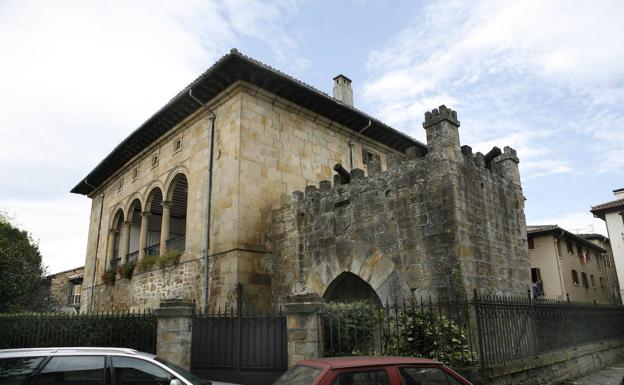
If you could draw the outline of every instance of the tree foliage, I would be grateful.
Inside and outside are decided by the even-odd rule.
[[[42,264],[42,259],[38,246],[32,239],[27,232],[12,225],[4,215],[0,214],[0,312],[33,311],[45,310],[50,307],[49,283],[45,276],[45,270]]]

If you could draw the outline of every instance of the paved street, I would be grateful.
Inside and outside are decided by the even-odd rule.
[[[620,362],[602,370],[577,380],[569,383],[569,385],[619,385],[621,380],[624,376],[624,362]]]

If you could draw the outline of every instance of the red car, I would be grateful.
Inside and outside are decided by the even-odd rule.
[[[273,385],[472,385],[466,379],[441,363],[433,360],[427,359],[403,357],[343,357],[339,358],[324,358],[301,361],[292,367],[277,380]]]

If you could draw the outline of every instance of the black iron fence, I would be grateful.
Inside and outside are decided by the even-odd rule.
[[[170,250],[176,250],[181,252],[182,254],[185,250],[185,236],[181,235],[166,241],[167,249]]]
[[[0,314],[0,349],[15,348],[54,347],[72,347],[77,346],[96,347],[126,347],[152,353],[156,353],[157,320],[156,316],[150,312],[133,313],[129,312],[113,313],[81,314],[52,313],[38,314]]]
[[[145,257],[146,256],[159,256],[160,254],[160,244],[155,244],[144,248]]]
[[[475,365],[490,367],[512,360],[595,342],[624,338],[624,307],[620,306],[574,303],[566,301],[532,300],[529,296],[521,297],[479,296],[475,293],[473,298],[454,301],[417,300],[376,306],[366,303],[338,304],[326,304],[322,313],[323,349],[324,356],[365,355],[404,355],[434,358],[456,366]]]
[[[475,294],[473,300],[478,330],[480,359],[481,365],[485,367],[503,363],[507,361],[578,346],[589,343],[624,338],[624,307],[611,305],[579,303],[555,300],[533,300],[528,297],[511,298],[496,296],[479,296]]]

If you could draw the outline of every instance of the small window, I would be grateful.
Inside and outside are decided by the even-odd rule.
[[[117,189],[118,193],[120,191],[122,191],[123,187],[123,177],[121,177],[118,182]]]
[[[375,153],[370,151],[363,147],[362,150],[362,158],[363,162],[367,167],[370,162],[374,160],[380,163],[380,157],[379,155]]]
[[[572,280],[574,285],[579,285],[579,281],[578,272],[576,270],[572,270]]]
[[[541,272],[539,268],[531,268],[531,276],[532,282],[536,282],[534,283],[540,282],[542,281],[541,276]]]
[[[113,356],[112,359],[112,365],[114,369],[115,385],[149,384],[169,384],[170,381],[174,376],[167,371],[152,363],[139,359]]]
[[[340,374],[332,384],[335,385],[389,385],[389,380],[387,374],[385,370],[378,370],[376,371],[363,371]]]
[[[582,254],[583,256],[583,250],[581,246],[577,245],[576,247],[577,253],[577,255],[581,256]]]
[[[137,167],[133,169],[132,175],[132,179],[135,180],[138,178],[139,172],[139,168]]]
[[[528,240],[528,248],[532,250],[533,249],[535,249],[534,240],[532,237],[529,237]]]
[[[58,356],[52,358],[37,376],[34,382],[37,385],[55,385],[59,384],[68,385],[105,385],[105,376],[104,371],[105,359],[101,356]]]
[[[408,368],[404,367],[399,369],[399,373],[401,378],[401,383],[404,385],[420,384],[445,385],[461,385],[461,383],[440,368]]]
[[[604,290],[605,290],[604,282],[603,277],[599,277],[599,281],[601,289]]]
[[[174,142],[174,152],[180,151],[182,148],[182,138],[180,137],[178,138],[176,138]]]
[[[158,166],[159,162],[159,158],[158,154],[154,154],[152,157],[151,162],[151,166],[154,167]]]
[[[591,284],[593,289],[596,289],[595,281],[593,273],[592,275],[591,273],[590,278]]]
[[[574,254],[574,252],[573,243],[570,241],[566,241],[567,251],[570,254]]]
[[[587,275],[586,273],[582,272],[581,275],[583,286],[583,287],[588,288],[589,286]]]

